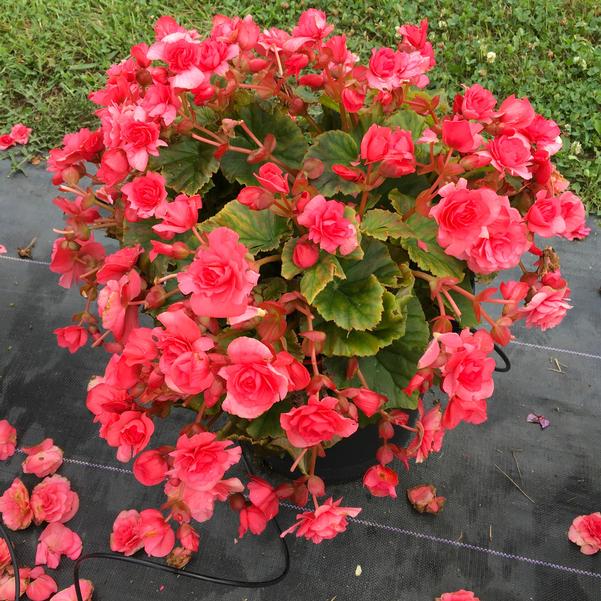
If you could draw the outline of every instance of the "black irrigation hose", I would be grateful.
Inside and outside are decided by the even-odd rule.
[[[21,594],[20,587],[20,578],[19,565],[17,559],[15,550],[11,540],[4,526],[0,520],[0,532],[6,543],[8,548],[14,572],[15,582],[15,599],[19,599]]]
[[[511,367],[511,363],[508,357],[504,351],[496,344],[494,344],[494,350],[500,357],[504,362],[504,367],[495,367],[495,372],[505,373],[510,371]]]

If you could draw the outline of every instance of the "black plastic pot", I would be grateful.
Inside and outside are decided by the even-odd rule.
[[[368,468],[377,463],[375,456],[377,450],[381,444],[381,440],[378,436],[378,430],[377,425],[371,425],[359,430],[349,438],[343,439],[327,450],[324,458],[317,457],[316,472],[327,484],[340,484],[360,480]],[[245,445],[247,454],[253,455],[257,466],[265,471],[270,471],[289,479],[299,478],[302,474],[298,469],[293,472],[289,472],[293,462],[290,456],[286,453],[281,456],[275,455],[259,455],[255,453],[250,445]],[[395,428],[395,435],[391,442],[402,447],[406,446],[412,433],[401,428]],[[412,413],[410,422],[414,420],[416,411]]]

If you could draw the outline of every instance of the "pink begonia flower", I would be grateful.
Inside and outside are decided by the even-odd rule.
[[[24,145],[28,143],[29,139],[32,129],[21,123],[17,123],[11,128],[10,135],[14,142],[18,144]]]
[[[78,325],[72,325],[61,328],[57,328],[53,333],[57,336],[57,343],[59,347],[68,349],[70,353],[74,353],[86,344],[88,339],[88,330]]]
[[[125,362],[129,366],[144,365],[155,359],[158,355],[158,351],[152,328],[135,328],[130,333],[127,342],[123,348],[122,356]]]
[[[35,559],[36,565],[46,565],[53,570],[57,568],[63,555],[72,560],[78,559],[82,551],[82,542],[79,536],[74,532],[59,522],[49,523],[40,535]]]
[[[295,358],[289,353],[285,351],[281,351],[277,353],[276,358],[273,364],[276,369],[286,375],[288,382],[288,392],[304,390],[309,384],[311,380],[311,376],[309,372],[302,362]]]
[[[262,187],[272,193],[288,194],[289,188],[287,177],[278,166],[273,163],[269,162],[262,165],[254,176]]]
[[[137,411],[126,411],[118,415],[117,419],[108,424],[105,437],[109,445],[113,447],[117,447],[117,459],[122,462],[127,462],[147,446],[154,431],[154,422],[142,411]]]
[[[586,227],[586,213],[585,208],[580,198],[570,192],[564,192],[558,196],[554,197],[546,190],[540,190],[536,195],[536,200],[529,210],[525,217],[529,230],[543,237],[561,236],[571,240],[585,238],[590,232],[590,228]]]
[[[130,168],[126,153],[121,148],[113,148],[105,151],[102,156],[100,165],[96,173],[96,177],[105,184],[110,187],[115,186],[126,178],[130,171]]]
[[[270,520],[278,514],[279,510],[279,500],[273,487],[268,482],[261,478],[256,476],[251,476],[251,480],[247,485],[249,492],[249,498],[252,504],[261,510],[267,520]]]
[[[352,419],[344,417],[335,409],[338,403],[338,399],[327,396],[320,400],[316,394],[308,398],[308,404],[293,408],[290,412],[280,414],[280,424],[285,431],[288,439],[292,445],[298,448],[304,448],[313,446],[319,443],[331,440],[336,436],[343,438],[353,435],[358,427],[358,422]]]
[[[362,138],[360,149],[360,157],[366,164],[370,164],[381,161],[386,157],[389,148],[390,130],[389,128],[375,124],[372,124]]]
[[[267,518],[261,509],[253,505],[247,505],[242,508],[239,513],[239,522],[238,537],[243,538],[248,531],[256,535],[261,534],[265,529],[267,525]]]
[[[492,119],[497,101],[493,94],[488,90],[484,88],[479,84],[475,84],[469,87],[466,87],[461,98],[460,111],[465,119],[473,119],[485,123],[489,123]]]
[[[438,225],[437,241],[444,248],[446,253],[459,259],[466,259],[468,255],[468,250],[478,239],[483,232],[487,232],[486,227],[495,221],[499,213],[501,205],[508,202],[507,197],[500,197],[492,190],[488,188],[481,188],[473,190],[467,189],[467,181],[462,178],[455,184],[451,182],[438,190],[441,199],[430,211],[430,216],[434,218]]]
[[[145,219],[153,216],[163,208],[167,197],[167,192],[165,186],[166,182],[164,177],[159,173],[148,171],[143,175],[136,178],[122,187],[122,192],[127,198],[129,205],[135,212],[138,217]]]
[[[23,472],[29,474],[35,474],[37,477],[42,478],[55,473],[63,463],[63,451],[59,447],[55,445],[52,439],[48,438],[35,446],[23,448],[23,452],[28,456],[25,460],[22,465]]]
[[[72,491],[70,481],[65,477],[55,474],[44,479],[33,488],[30,499],[30,503],[34,518],[34,522],[38,525],[45,521],[49,523],[56,522],[64,523],[68,521],[77,513],[79,506],[79,498],[76,492]]]
[[[513,94],[504,100],[495,116],[505,128],[518,129],[523,129],[528,127],[534,119],[536,114],[531,104],[527,98],[517,99]]]
[[[537,148],[545,151],[551,156],[557,153],[562,148],[562,140],[560,136],[560,129],[555,121],[546,119],[541,115],[537,115],[534,119],[526,128],[522,128],[521,131],[533,144],[536,144]]]
[[[346,110],[350,113],[355,113],[359,112],[364,105],[366,95],[355,89],[348,87],[342,91],[341,98],[343,104]]]
[[[358,245],[356,228],[344,215],[345,205],[339,201],[327,200],[321,195],[316,195],[305,206],[302,212],[298,217],[298,223],[308,228],[308,238],[327,252],[334,254],[338,250],[343,256],[352,252]]]
[[[238,478],[227,478],[229,479],[220,480],[212,486],[206,489],[201,485],[200,489],[195,482],[191,488],[191,485],[181,483],[178,488],[174,488],[167,483],[165,491],[170,500],[170,505],[172,508],[183,503],[188,511],[188,515],[186,519],[177,521],[189,521],[190,517],[199,522],[203,522],[209,520],[213,515],[215,501],[224,501],[232,494],[244,491],[244,486]]]
[[[276,200],[274,195],[263,188],[259,186],[247,186],[240,190],[237,199],[237,201],[253,210],[262,210],[271,206]]]
[[[110,537],[110,547],[113,552],[120,552],[127,556],[131,556],[144,547],[141,532],[141,520],[139,512],[133,509],[121,511],[115,519]]]
[[[439,597],[437,597],[435,601],[481,601],[472,591],[462,589],[455,592],[444,593]]]
[[[112,280],[118,280],[122,277],[130,272],[136,264],[139,257],[144,251],[140,244],[136,244],[121,249],[107,256],[104,260],[102,266],[96,274],[96,280],[100,283],[105,284]]]
[[[164,557],[170,553],[175,543],[175,533],[160,511],[156,509],[147,509],[140,512],[140,530],[145,552],[152,557]]]
[[[596,512],[591,514],[578,516],[573,521],[568,532],[568,537],[570,541],[580,546],[581,553],[588,555],[593,555],[601,550],[601,512]]]
[[[12,570],[7,570],[0,575],[0,601],[14,601],[15,597],[15,576]],[[28,587],[30,577],[31,569],[27,567],[19,568],[19,576],[20,588],[23,593]]]
[[[133,472],[136,479],[145,486],[153,486],[162,483],[166,478],[169,466],[164,453],[157,449],[144,451],[136,457],[133,466]]]
[[[426,460],[431,452],[440,452],[444,435],[444,430],[442,424],[442,413],[440,407],[437,405],[424,414],[423,404],[420,398],[418,405],[419,417],[415,422],[416,433],[415,437],[410,443],[407,449],[408,456],[415,456],[416,463],[421,463]]]
[[[515,132],[510,134],[502,134],[490,140],[484,150],[476,153],[479,156],[490,159],[490,162],[497,171],[502,174],[508,173],[513,176],[518,176],[526,180],[531,179],[532,174],[529,168],[532,163],[532,157],[530,144],[528,140],[524,135]]]
[[[138,320],[139,306],[129,304],[139,296],[142,290],[142,279],[138,272],[132,269],[118,280],[111,279],[99,292],[97,301],[99,314],[102,319],[103,327],[111,331],[117,341],[126,342],[129,334],[134,328],[138,327]]]
[[[161,223],[154,225],[152,229],[164,238],[169,239],[173,238],[176,234],[184,233],[192,229],[198,222],[198,212],[202,205],[202,201],[200,196],[196,195],[188,197],[184,194],[179,194],[173,202],[165,203],[157,209],[155,214],[158,219],[162,220]]]
[[[416,162],[411,132],[398,128],[390,128],[373,124],[363,136],[360,149],[360,157],[368,165],[380,161],[379,173],[386,177],[399,177],[414,172],[416,167]],[[347,178],[340,168],[347,169],[343,166],[337,166],[336,172],[342,177]],[[354,180],[351,176],[353,172],[349,171],[349,179]]]
[[[296,516],[297,522],[281,534],[282,537],[295,531],[297,537],[303,537],[315,543],[320,543],[324,540],[332,539],[340,533],[344,532],[348,526],[347,517],[355,517],[361,512],[361,508],[345,507],[340,507],[341,499],[333,502],[333,498],[329,498],[313,511],[308,511]]]
[[[92,161],[100,151],[104,149],[102,130],[91,131],[87,128],[82,128],[78,132],[67,134],[63,137],[62,144],[62,148],[55,148],[50,151],[47,165],[47,170],[54,173],[52,180],[53,184],[57,185],[63,182],[63,174],[73,166],[84,161]]]
[[[373,417],[387,401],[387,397],[381,394],[375,392],[367,388],[348,388],[341,391],[341,394],[350,399],[367,417]]]
[[[398,475],[396,471],[384,465],[374,465],[367,470],[363,478],[363,486],[366,487],[373,496],[382,497],[389,496],[392,498],[397,498],[396,488],[398,481]]]
[[[0,151],[3,151],[8,149],[15,145],[15,141],[11,135],[9,134],[3,134],[1,135],[0,136]]]
[[[181,106],[181,101],[175,90],[169,85],[154,82],[154,84],[146,88],[145,95],[141,102],[141,106],[145,109],[149,117],[156,118],[160,118],[167,127],[175,120],[178,111]]]
[[[9,549],[6,540],[2,538],[0,541],[0,571],[4,571],[5,568],[12,563]]]
[[[487,237],[480,236],[468,252],[467,262],[469,269],[478,274],[490,274],[498,271],[515,267],[519,264],[522,256],[530,247],[531,243],[528,237],[528,230],[518,210],[512,207],[505,201],[501,206],[496,219],[487,226]]]
[[[269,410],[275,403],[285,398],[288,392],[288,379],[286,373],[273,366],[274,356],[270,349],[263,343],[255,339],[247,337],[238,337],[228,345],[227,354],[230,364],[220,369],[219,375],[226,380],[227,395],[222,405],[223,410],[231,414],[248,419],[255,418]]]
[[[5,246],[1,244],[0,245],[0,254],[6,254],[8,252]]]
[[[252,268],[246,257],[248,251],[244,245],[239,242],[239,235],[229,228],[219,227],[207,234],[208,244],[199,248],[193,261],[185,271],[179,273],[177,278],[180,290],[185,294],[191,294],[190,302],[192,310],[198,315],[209,317],[232,317],[243,314],[249,302],[249,294],[259,279],[259,273]]]
[[[27,587],[26,592],[27,597],[32,601],[45,601],[52,595],[58,591],[58,587],[54,579],[50,575],[46,574],[41,566],[37,566],[30,572],[30,581]]]
[[[320,252],[319,247],[303,236],[299,239],[294,248],[292,259],[294,264],[301,269],[308,269],[318,262]]]
[[[436,487],[430,484],[423,484],[407,489],[407,497],[412,506],[420,513],[431,513],[436,514],[442,509],[446,501],[445,497],[436,496]]]
[[[452,120],[448,119],[444,120],[442,126],[442,140],[445,145],[461,153],[471,153],[478,149],[483,143],[483,138],[480,134],[483,128],[483,125],[471,122],[456,116]]]
[[[200,536],[193,527],[188,524],[182,524],[177,531],[177,537],[183,547],[188,550],[193,552],[197,552],[199,547]]]
[[[17,436],[16,429],[6,420],[0,420],[0,460],[3,461],[13,456],[16,448]]]
[[[241,454],[240,446],[233,446],[230,440],[218,441],[215,434],[210,432],[202,432],[192,436],[182,435],[177,439],[176,449],[168,453],[173,463],[173,467],[168,474],[177,478],[190,487],[202,491],[210,490],[220,481],[227,470],[239,461]]]
[[[12,530],[21,530],[26,528],[30,525],[33,518],[30,502],[29,492],[23,483],[19,478],[15,478],[11,485],[0,497],[0,512],[5,525]]]
[[[77,597],[74,584],[69,587],[62,590],[53,596],[49,601],[77,601]],[[83,601],[91,601],[94,588],[92,582],[89,580],[80,579],[79,581],[80,589],[82,593]]]
[[[58,238],[54,241],[52,250],[50,270],[55,273],[61,274],[59,281],[59,285],[65,288],[70,288],[74,283],[78,282],[83,274],[91,270],[104,259],[105,254],[105,250],[101,243],[95,242],[92,235],[88,241],[69,241],[62,237]]]
[[[535,289],[535,293],[530,300],[521,311],[522,315],[526,315],[526,326],[530,328],[535,327],[539,328],[543,331],[557,326],[563,320],[568,310],[573,307],[569,304],[571,291],[566,282],[555,274],[549,273],[543,277],[541,282],[537,282]]]

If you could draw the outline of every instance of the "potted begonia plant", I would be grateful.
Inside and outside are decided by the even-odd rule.
[[[308,508],[288,530],[317,542],[336,536],[359,511],[329,497],[315,462],[343,439],[349,444],[365,428],[376,430],[380,441],[362,482],[373,495],[395,497],[399,477],[393,462],[424,461],[461,422],[482,423],[493,391],[493,346],[509,344],[511,325],[520,320],[544,330],[559,324],[569,307],[570,290],[559,269],[558,256],[544,241],[554,236],[577,240],[587,235],[583,205],[550,161],[561,145],[557,123],[536,113],[528,99],[511,96],[501,101],[476,82],[451,97],[426,90],[435,60],[426,24],[399,26],[397,48],[374,48],[366,65],[348,49],[345,35],[336,35],[321,10],[305,11],[290,33],[274,28],[262,31],[252,18],[216,16],[207,38],[165,16],[156,21],[154,42],[134,45],[129,58],[109,68],[105,87],[90,94],[101,126],[65,136],[63,146],[50,152],[49,169],[62,194],[53,201],[64,212],[66,224],[54,245],[51,266],[63,287],[78,286],[86,304],[72,324],[56,331],[59,345],[74,352],[89,341],[111,354],[104,372],[90,381],[86,404],[119,461],[133,461],[134,475],[141,484],[164,487],[166,502],[162,510],[124,511],[115,519],[111,548],[130,554],[142,548],[182,566],[199,544],[192,522],[210,519],[215,501],[227,501],[240,515],[240,533],[262,531],[284,498]],[[246,484],[227,473],[242,458],[239,443],[289,458],[288,466],[302,474],[276,485],[254,475]],[[172,444],[156,447],[152,442],[155,421],[177,410],[189,416],[189,425],[174,432]],[[426,406],[422,393],[438,384],[445,399]],[[120,249],[107,251],[98,231],[118,241]],[[497,273],[501,284],[473,289],[474,278],[489,282]],[[409,434],[402,445],[394,435],[401,430]],[[139,321],[143,312],[155,323]]]

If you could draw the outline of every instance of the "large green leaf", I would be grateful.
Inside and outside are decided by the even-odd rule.
[[[295,265],[292,259],[294,250],[299,238],[291,238],[283,245],[281,256],[282,267],[281,271],[282,277],[288,280],[291,280],[303,270]]]
[[[358,281],[365,278],[371,274],[375,275],[381,283],[387,286],[395,286],[400,272],[399,268],[391,258],[387,247],[384,243],[374,240],[364,239],[361,245],[363,253],[361,260],[340,259],[341,264],[346,275],[349,281]]]
[[[370,331],[344,330],[331,322],[316,323],[316,329],[326,332],[326,339],[323,350],[324,354],[328,356],[362,357],[376,354],[380,349],[389,345],[392,341],[401,337],[405,333],[406,312],[393,293],[385,292],[383,298],[384,311],[380,323]]]
[[[379,209],[373,209],[366,212],[360,226],[360,228],[363,233],[379,240],[385,241],[389,238],[395,239],[403,237],[412,237],[414,234],[407,224],[403,221],[400,215],[387,210]]]
[[[228,227],[239,234],[241,243],[245,245],[252,254],[272,250],[278,248],[282,237],[290,232],[290,225],[289,220],[276,215],[269,210],[254,211],[235,200],[225,205],[221,211],[211,218],[201,224],[201,229],[208,232],[218,227]]]
[[[346,279],[346,276],[337,258],[333,255],[322,251],[321,255],[317,263],[313,266],[305,271],[301,279],[300,286],[300,291],[311,305],[319,293],[323,291],[326,286],[336,278]]]
[[[150,168],[161,172],[165,178],[168,186],[179,192],[185,193],[189,195],[195,194],[210,180],[212,175],[218,170],[219,164],[214,155],[215,148],[197,141],[190,137],[185,137],[161,149],[158,157],[151,157]]]
[[[269,410],[251,421],[245,429],[249,436],[256,440],[267,438],[273,438],[285,435],[280,424],[280,416],[283,412],[287,412],[291,408],[291,404],[286,401],[281,401],[272,406]]]
[[[341,178],[332,170],[332,165],[341,164],[348,166],[358,158],[359,152],[358,145],[351,135],[339,130],[331,130],[317,136],[306,155],[306,158],[316,158],[323,162],[324,170],[320,177],[310,182],[325,196],[330,197],[339,192],[353,195],[360,192],[361,188],[357,183],[348,181]]]
[[[430,333],[422,308],[417,298],[413,297],[407,305],[407,317],[404,336],[396,340],[392,344],[381,350],[373,357],[361,358],[359,362],[360,368],[370,388],[388,397],[387,408],[415,408],[417,403],[417,394],[410,396],[406,395],[403,391],[417,370],[417,364],[429,341]]]
[[[262,142],[269,133],[275,137],[276,145],[273,156],[281,161],[292,169],[300,169],[307,149],[307,143],[302,132],[296,124],[286,113],[275,107],[268,109],[256,102],[252,102],[239,110],[238,118],[243,119],[255,136]],[[254,174],[265,161],[254,164],[247,163],[248,155],[239,152],[231,151],[222,156],[221,167],[223,172],[230,181],[236,180],[242,184],[251,185],[257,184]],[[238,127],[239,134],[230,142],[234,145],[255,151],[258,147],[256,143],[252,140]]]
[[[420,137],[426,125],[425,118],[410,110],[398,110],[385,120],[384,124],[389,127],[393,127],[397,126],[404,130],[409,130],[412,134],[414,141]]]
[[[422,270],[427,271],[437,276],[450,276],[463,280],[465,267],[464,263],[445,253],[436,240],[437,226],[435,221],[414,213],[406,222],[413,232],[415,237],[401,239],[401,244],[408,252],[410,257]]]

